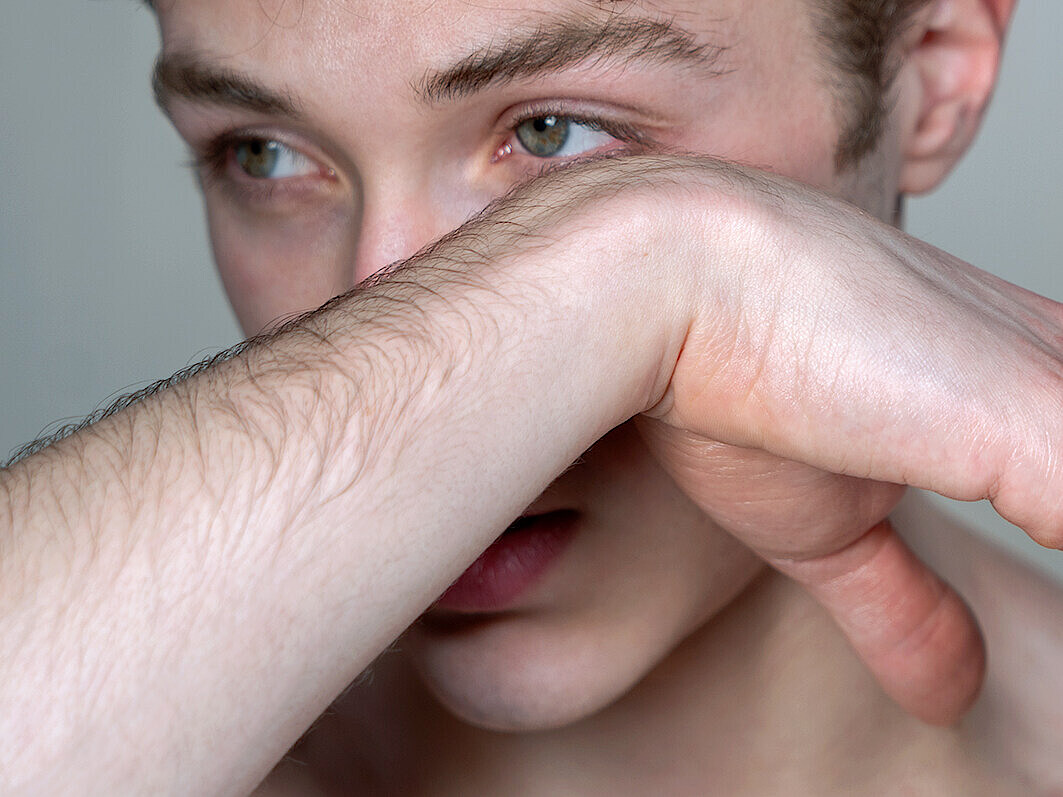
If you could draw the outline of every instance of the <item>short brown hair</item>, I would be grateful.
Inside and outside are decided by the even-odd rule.
[[[874,149],[882,133],[889,106],[889,95],[897,65],[892,58],[894,46],[910,23],[916,11],[928,4],[931,0],[813,0],[815,23],[823,42],[827,60],[834,69],[831,79],[835,83],[840,119],[843,129],[836,151],[836,163],[839,169],[854,164]]]

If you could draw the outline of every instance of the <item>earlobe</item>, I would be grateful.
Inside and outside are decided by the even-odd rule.
[[[1016,0],[935,0],[916,19],[916,24],[907,39],[899,79],[902,89],[918,91],[918,110],[906,119],[904,135],[904,158],[900,187],[903,192],[917,194],[932,190],[946,176],[970,145],[975,137],[998,74],[1005,32]]]

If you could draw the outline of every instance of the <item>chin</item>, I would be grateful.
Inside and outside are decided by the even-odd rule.
[[[621,579],[622,588],[609,590],[609,579],[588,579],[600,584],[581,599],[559,599],[532,608],[486,616],[472,616],[450,623],[439,615],[427,615],[405,635],[403,647],[425,685],[439,703],[459,719],[471,725],[497,731],[524,732],[558,729],[590,718],[625,697],[692,634],[701,629],[736,598],[763,569],[764,564],[737,545],[728,555],[714,547],[706,557],[687,557],[698,566],[647,566]]]
[[[513,732],[543,731],[567,726],[589,717],[621,698],[667,653],[645,636],[634,641],[626,632],[621,638],[595,638],[594,629],[583,627],[553,629],[540,627],[543,623],[532,618],[489,619],[458,631],[439,632],[423,626],[407,636],[407,649],[426,687],[443,706],[463,722],[486,729]]]

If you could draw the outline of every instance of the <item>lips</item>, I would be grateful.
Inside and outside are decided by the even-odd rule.
[[[539,581],[558,559],[576,531],[579,514],[571,509],[520,517],[453,583],[435,603],[433,608],[462,613],[498,612],[513,607],[526,592]]]

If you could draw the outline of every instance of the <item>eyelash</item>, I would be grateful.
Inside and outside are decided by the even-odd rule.
[[[251,141],[276,141],[316,163],[319,159],[304,153],[302,149],[286,142],[283,137],[273,135],[267,131],[237,129],[225,132],[211,139],[204,146],[193,150],[189,166],[198,173],[204,183],[221,185],[238,199],[247,202],[267,202],[284,193],[291,195],[305,194],[307,185],[299,186],[302,178],[257,179],[247,175],[232,177],[229,172],[230,168],[241,169],[234,162],[236,148]],[[536,119],[552,116],[563,118],[569,122],[610,136],[625,146],[622,150],[629,154],[636,154],[653,145],[652,139],[636,127],[602,115],[582,113],[565,108],[563,103],[544,103],[527,106],[509,120],[503,128],[503,141],[496,149],[496,155],[514,141],[519,126]],[[544,169],[556,168],[575,158],[539,157],[523,149],[522,145],[518,143],[505,154],[507,158],[519,151],[521,155],[540,163]],[[334,176],[334,172],[326,167],[321,167],[321,176]]]
[[[590,129],[604,133],[631,147],[636,151],[641,151],[653,144],[652,139],[636,127],[626,123],[600,115],[582,113],[566,109],[563,104],[545,104],[528,106],[508,121],[505,127],[505,142],[511,140],[520,126],[535,119],[552,116],[566,119],[568,122],[584,126]],[[563,163],[565,159],[540,159],[548,163],[552,160]],[[532,157],[537,157],[529,153],[525,153]]]
[[[241,130],[231,130],[223,133],[211,139],[199,149],[193,149],[189,165],[205,184],[220,184],[242,201],[268,201],[281,192],[305,193],[305,184],[302,189],[293,186],[292,182],[303,182],[301,178],[256,179],[248,175],[234,178],[229,175],[229,168],[240,169],[234,164],[236,148],[253,141],[275,141],[315,163],[319,162],[318,158],[305,154],[301,148],[286,142],[283,137],[273,135],[267,131]],[[321,167],[321,176],[334,177],[335,173],[327,167]]]

